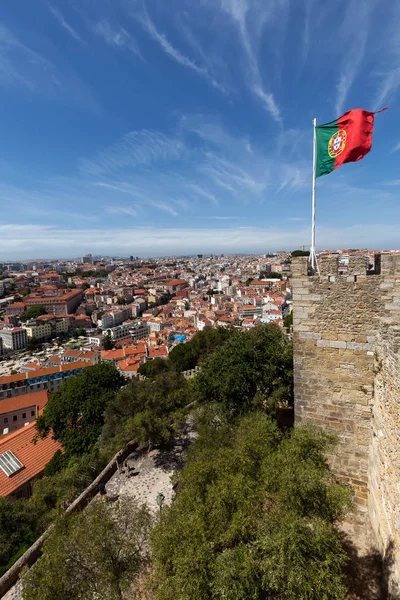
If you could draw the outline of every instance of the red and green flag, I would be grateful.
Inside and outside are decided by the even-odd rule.
[[[316,177],[322,176],[331,172],[343,164],[349,162],[353,162],[361,160],[370,150],[372,145],[372,137],[375,112],[371,112],[361,109],[355,109],[347,112],[339,118],[329,123],[316,127]]]

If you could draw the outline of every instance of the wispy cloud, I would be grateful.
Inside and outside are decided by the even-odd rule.
[[[197,64],[195,61],[185,55],[170,42],[164,33],[159,31],[145,8],[144,7],[143,14],[135,13],[136,17],[150,37],[155,41],[168,56],[181,65],[190,69],[205,79],[215,88],[225,94],[229,91],[211,74],[208,67]]]
[[[335,110],[338,116],[344,111],[348,94],[354,82],[360,71],[366,52],[371,20],[375,4],[375,0],[367,0],[361,3],[357,0],[352,0],[348,2],[342,25],[339,29],[339,37],[341,46],[347,48],[340,66],[340,75],[336,90],[336,99]],[[355,29],[354,25],[355,21],[358,25]]]
[[[55,70],[51,62],[21,42],[5,27],[0,24],[0,78],[3,82],[16,83],[21,84],[33,91],[37,88],[37,79],[47,73],[54,75]]]
[[[60,25],[62,27],[77,41],[83,44],[87,44],[76,31],[65,19],[61,12],[56,8],[49,3],[48,7],[50,11]]]
[[[392,180],[383,182],[385,186],[400,186],[400,179],[394,179],[396,180]]]
[[[179,213],[170,205],[167,203],[162,201],[148,200],[148,203],[153,207],[175,217],[177,217]]]
[[[396,144],[392,150],[392,152],[396,152],[400,150],[400,142],[397,144]]]
[[[398,1],[394,0],[391,4],[385,5],[385,11],[389,18],[389,26],[382,36],[381,30],[380,33],[384,43],[383,49],[385,58],[382,62],[382,66],[378,74],[379,80],[375,102],[375,109],[378,110],[386,103],[391,100],[400,89],[400,41],[399,37],[400,21],[400,5]]]
[[[120,215],[126,215],[134,217],[137,217],[138,213],[137,209],[130,206],[108,206],[107,208],[106,206],[106,210],[109,214]]]
[[[0,258],[4,260],[21,259],[31,257],[41,258],[76,257],[88,252],[99,254],[113,254],[128,255],[133,253],[142,256],[162,256],[176,254],[201,252],[206,253],[260,253],[277,250],[282,248],[293,249],[308,243],[309,233],[308,227],[301,227],[297,229],[277,227],[236,227],[201,228],[125,227],[101,229],[71,229],[60,227],[29,224],[8,223],[0,226]],[[374,248],[379,247],[398,249],[398,225],[371,224],[370,226],[360,225],[345,227],[320,227],[318,233],[319,248],[356,247]]]
[[[0,24],[0,84],[11,86],[17,85],[22,86],[31,92],[49,95],[71,101],[87,108],[99,114],[100,108],[89,85],[76,74],[70,67],[65,65],[62,70],[53,62],[39,52],[25,44],[5,27]]]
[[[99,36],[109,45],[119,49],[127,49],[143,60],[143,57],[138,44],[131,34],[121,27],[113,28],[109,22],[104,19],[96,24],[93,28],[94,33]]]
[[[248,0],[220,0],[222,10],[228,14],[236,25],[238,29],[241,42],[246,55],[249,69],[248,80],[251,90],[262,103],[265,109],[275,121],[282,122],[281,110],[272,92],[264,89],[264,87],[254,45],[254,37],[259,37],[265,22],[277,8],[285,2],[260,3],[256,1]],[[247,28],[251,9],[254,9],[257,15],[256,28],[252,35]]]
[[[218,200],[214,194],[208,191],[199,185],[194,183],[187,184],[187,188],[195,193],[195,194],[212,201],[215,205],[218,205]]]
[[[80,167],[83,174],[89,176],[97,176],[119,172],[124,169],[132,169],[139,165],[145,165],[157,161],[174,160],[179,158],[184,149],[182,141],[176,138],[171,138],[158,132],[144,130],[142,131],[134,131],[127,134],[118,142],[112,145],[98,154],[94,159],[82,159],[80,162]]]

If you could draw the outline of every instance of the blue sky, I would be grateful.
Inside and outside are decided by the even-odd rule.
[[[2,118],[0,153],[0,259],[79,256],[84,253],[152,256],[192,253],[260,252],[309,245],[312,142],[312,117],[324,124],[352,108],[378,109],[389,104],[390,110],[376,117],[372,152],[362,161],[347,165],[317,181],[317,247],[322,248],[352,247],[399,248],[400,193],[400,1],[394,0],[175,0],[10,0],[3,2],[0,30],[0,106]]]

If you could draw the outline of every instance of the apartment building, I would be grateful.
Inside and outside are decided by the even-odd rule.
[[[56,318],[54,315],[43,315],[35,319],[33,319],[21,326],[26,330],[28,338],[34,338],[40,341],[68,332],[70,325],[69,318],[65,317]]]
[[[32,422],[36,420],[40,410],[46,405],[49,395],[45,389],[41,391],[10,398],[4,399],[0,402],[0,435],[6,435],[23,427],[28,425]]]
[[[14,351],[21,350],[25,349],[28,344],[28,338],[25,329],[17,327],[6,327],[0,331],[0,338],[2,338],[3,348],[5,350],[9,350]]]
[[[83,298],[83,291],[79,289],[66,292],[62,290],[53,291],[52,295],[43,293],[43,295],[32,295],[32,294],[25,299],[25,303],[28,307],[38,305],[43,305],[48,313],[57,316],[64,316],[73,313]]]
[[[42,390],[46,390],[52,392],[59,388],[66,378],[72,376],[82,373],[84,369],[90,367],[92,363],[80,361],[75,363],[46,368],[42,368],[35,371],[0,377],[0,404],[3,399],[21,395]]]

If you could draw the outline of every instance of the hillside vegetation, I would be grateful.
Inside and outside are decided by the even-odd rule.
[[[58,525],[46,543],[43,556],[27,575],[24,600],[90,598],[109,600],[144,596],[138,577],[145,572],[150,595],[155,600],[238,600],[245,599],[314,600],[344,600],[346,593],[343,576],[346,557],[333,524],[345,514],[350,505],[350,492],[334,480],[324,457],[336,440],[319,430],[305,427],[282,431],[276,422],[277,408],[292,404],[292,356],[290,340],[278,327],[271,325],[244,332],[212,329],[201,333],[189,343],[176,347],[162,367],[156,363],[143,381],[134,380],[123,387],[113,365],[101,365],[89,369],[86,379],[75,378],[55,395],[38,426],[38,434],[46,436],[51,428],[64,447],[64,453],[51,460],[44,478],[36,483],[31,500],[15,504],[15,516],[7,515],[22,533],[3,554],[3,562],[31,535],[32,539],[53,519]],[[188,452],[184,469],[176,475],[176,495],[171,507],[164,507],[161,515],[151,519],[146,510],[127,499],[112,504],[96,502],[81,514],[66,518],[59,505],[72,499],[96,474],[103,464],[125,443],[133,438],[142,444],[163,444],[178,435],[188,416],[188,404],[199,436]],[[125,527],[123,514],[137,515],[123,545],[118,522]],[[187,382],[179,372],[188,366],[202,365],[200,374]]]

